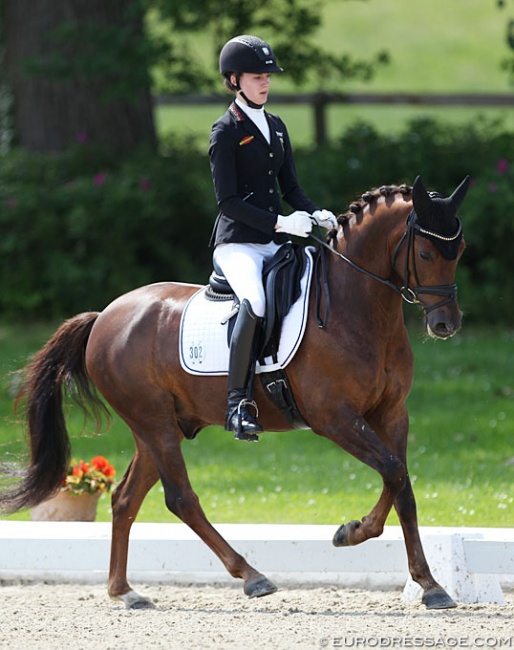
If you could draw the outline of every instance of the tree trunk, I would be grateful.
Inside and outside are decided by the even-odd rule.
[[[156,141],[147,65],[141,53],[142,23],[141,14],[134,10],[134,0],[3,0],[3,20],[5,47],[5,67],[14,97],[13,119],[16,145],[32,151],[63,151],[78,141],[100,144],[115,152],[123,153],[141,145],[155,149]],[[119,93],[124,83],[125,95]]]

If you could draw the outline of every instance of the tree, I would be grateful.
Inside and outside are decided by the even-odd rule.
[[[512,17],[508,20],[506,30],[506,34],[505,38],[507,47],[514,51],[514,19]],[[512,80],[514,80],[514,54],[509,57],[505,57],[502,62],[502,68],[506,70]],[[497,5],[499,9],[506,9],[506,0],[497,0]]]
[[[214,65],[207,67],[192,54],[190,35],[198,32],[211,38],[216,53],[227,39],[237,34],[256,32],[271,40],[279,59],[287,68],[289,77],[298,84],[305,82],[309,74],[315,75],[321,89],[322,80],[333,76],[369,78],[379,64],[387,60],[387,55],[382,52],[365,61],[325,51],[315,43],[314,35],[321,22],[321,4],[303,0],[197,0],[193,3],[189,0],[0,0],[5,52],[3,68],[14,99],[12,113],[16,144],[32,151],[63,151],[79,139],[102,144],[115,153],[127,152],[142,145],[155,149],[156,141],[151,98],[151,71],[159,70],[160,90],[183,92],[211,89],[218,80]],[[146,29],[147,20],[153,29]]]
[[[107,144],[112,151],[123,152],[141,145],[155,147],[155,134],[151,104],[148,49],[143,30],[143,15],[139,3],[131,0],[3,0],[2,9],[3,34],[5,46],[5,70],[14,98],[13,117],[17,145],[35,151],[64,151],[78,139]]]
[[[321,90],[325,81],[335,78],[343,79],[356,78],[370,80],[378,66],[388,62],[388,53],[379,51],[366,60],[359,60],[347,54],[327,51],[315,41],[315,37],[322,20],[321,13],[323,0],[314,4],[311,0],[197,0],[193,3],[188,0],[148,0],[148,4],[157,15],[156,21],[161,24],[166,20],[171,38],[170,47],[174,47],[174,65],[170,66],[166,90],[191,90],[192,85],[201,88],[211,87],[219,81],[216,66],[212,66],[210,71],[199,69],[190,40],[191,34],[200,33],[210,39],[215,59],[224,42],[235,35],[253,33],[271,42],[279,61],[295,84],[300,85],[312,77],[316,87]]]

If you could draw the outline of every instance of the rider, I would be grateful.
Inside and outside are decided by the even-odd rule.
[[[271,74],[281,71],[270,45],[255,36],[241,35],[229,40],[220,51],[219,66],[226,88],[235,93],[235,98],[224,115],[217,120],[212,128],[209,153],[213,180],[219,211],[211,240],[215,247],[213,256],[214,264],[220,268],[241,303],[230,345],[228,384],[228,401],[225,429],[234,432],[236,439],[258,441],[257,433],[263,430],[257,419],[257,408],[252,399],[252,381],[255,364],[255,344],[265,312],[265,298],[262,279],[263,264],[293,235],[308,237],[314,223],[329,229],[337,225],[334,214],[327,210],[320,210],[307,196],[298,183],[291,145],[285,124],[279,117],[263,110],[268,97]],[[282,216],[281,197],[295,210],[288,216]],[[248,406],[255,408],[255,416]]]

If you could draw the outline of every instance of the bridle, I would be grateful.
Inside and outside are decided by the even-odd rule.
[[[310,236],[321,246],[340,258],[354,269],[390,288],[401,295],[402,299],[407,303],[419,305],[425,316],[434,310],[457,300],[457,284],[424,286],[420,285],[415,260],[415,236],[417,232],[444,241],[454,241],[462,235],[462,227],[459,218],[457,232],[451,236],[443,236],[439,234],[422,228],[417,222],[417,214],[413,208],[407,219],[407,227],[396,247],[392,257],[391,264],[394,270],[400,250],[405,243],[407,250],[403,279],[403,285],[399,286],[390,280],[381,277],[360,266],[312,233]],[[328,320],[330,305],[329,291],[326,273],[326,266],[323,251],[321,248],[318,258],[320,266],[317,265],[316,299],[318,327],[323,328]],[[441,296],[442,300],[431,306],[427,305],[421,298],[421,294]],[[321,293],[321,282],[325,293],[325,314],[323,319],[320,315]],[[415,286],[410,286],[409,282],[411,271],[416,283]]]
[[[415,304],[420,305],[425,316],[431,311],[457,300],[457,287],[456,283],[449,285],[420,286],[416,267],[415,254],[414,239],[416,232],[433,237],[442,241],[454,241],[460,237],[462,233],[461,221],[457,218],[458,224],[457,232],[451,236],[444,236],[422,228],[417,222],[417,214],[413,208],[407,220],[407,229],[397,246],[393,255],[392,264],[394,269],[397,256],[401,246],[406,240],[407,250],[406,262],[404,273],[404,285],[400,288],[396,287],[400,292],[404,300],[410,304]],[[419,294],[442,296],[444,298],[437,303],[429,307],[419,298]],[[412,266],[412,272],[417,284],[414,288],[409,286],[409,259],[411,260]]]

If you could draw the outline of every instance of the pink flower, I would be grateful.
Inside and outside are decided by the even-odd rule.
[[[498,160],[496,167],[498,173],[502,175],[506,174],[508,172],[509,164],[508,160],[504,158],[502,158]]]
[[[86,132],[80,132],[76,134],[76,141],[81,144],[83,144],[87,142],[88,141],[88,137]]]
[[[17,199],[14,197],[7,197],[5,201],[6,205],[10,208],[16,208],[17,206]]]
[[[495,193],[498,189],[498,187],[496,183],[489,183],[488,186],[488,191],[492,193]]]
[[[151,182],[150,179],[146,178],[142,178],[139,182],[139,185],[140,189],[145,190],[143,191],[149,190],[151,186]]]
[[[106,174],[103,172],[98,172],[93,178],[93,184],[97,186],[100,186],[104,184],[106,180]]]

